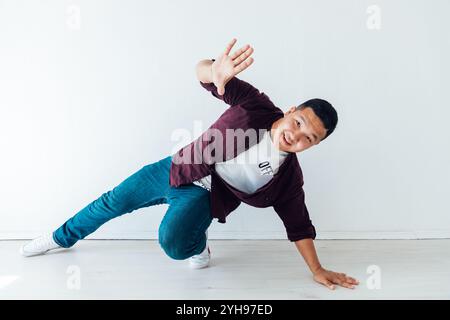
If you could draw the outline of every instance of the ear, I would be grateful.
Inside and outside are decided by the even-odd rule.
[[[286,113],[287,114],[289,114],[295,111],[296,110],[296,106],[291,106],[293,107],[290,107]]]

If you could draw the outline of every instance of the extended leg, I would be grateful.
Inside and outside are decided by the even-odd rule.
[[[112,219],[140,208],[158,204],[167,203],[167,193],[169,189],[169,175],[171,160],[170,156],[157,162],[147,165],[129,177],[113,189],[101,195],[100,197],[89,204],[67,221],[53,233],[53,238],[56,243],[63,247],[67,248],[72,246],[79,240],[84,238],[99,228],[103,224]]]

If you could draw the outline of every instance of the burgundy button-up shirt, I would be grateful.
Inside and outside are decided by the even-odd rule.
[[[262,139],[264,130],[270,130],[274,122],[284,116],[283,112],[275,106],[268,96],[243,80],[234,77],[225,85],[225,92],[223,96],[218,94],[216,86],[212,83],[199,83],[214,96],[231,106],[199,137],[173,155],[170,173],[170,185],[175,187],[185,184],[189,184],[208,175],[211,175],[211,191],[210,196],[212,216],[222,223],[226,223],[226,217],[243,202],[252,206],[262,208],[272,206],[281,219],[286,229],[287,236],[290,241],[295,241],[307,238],[315,239],[316,232],[311,220],[304,200],[303,177],[299,163],[295,153],[290,153],[281,165],[271,181],[251,194],[243,193],[225,182],[215,171],[214,162],[222,162],[233,158],[243,152]],[[223,139],[223,155],[219,154],[220,158],[206,156],[200,160],[195,160],[195,151],[203,152],[210,142],[213,130],[222,133]],[[226,129],[248,130],[253,129],[261,133],[254,138],[250,137],[241,143],[234,141],[227,141]],[[183,156],[191,161],[182,161]]]

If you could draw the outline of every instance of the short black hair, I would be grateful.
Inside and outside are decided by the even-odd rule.
[[[297,106],[296,110],[301,110],[307,108],[311,108],[315,114],[322,122],[326,130],[327,130],[326,135],[322,140],[326,139],[335,129],[338,121],[338,117],[337,113],[335,109],[328,101],[322,99],[314,98],[316,99],[311,99],[305,102],[298,106]]]

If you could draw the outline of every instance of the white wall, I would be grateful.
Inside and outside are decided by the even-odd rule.
[[[169,155],[177,141],[171,141],[171,132],[181,128],[193,130],[194,121],[202,121],[205,129],[226,109],[226,105],[215,99],[198,85],[193,69],[200,59],[216,57],[233,36],[238,39],[236,49],[249,42],[255,49],[255,64],[239,76],[267,94],[282,110],[313,97],[327,98],[338,109],[340,121],[336,132],[320,146],[299,155],[304,174],[307,204],[319,238],[395,238],[450,237],[449,195],[450,164],[449,131],[450,39],[448,35],[450,2],[445,0],[431,1],[297,1],[214,1],[74,1],[0,1],[0,239],[30,238],[56,228],[83,207],[145,165]],[[213,222],[210,238],[286,238],[284,228],[273,209],[258,209],[241,204],[224,225]],[[157,206],[140,210],[110,221],[88,238],[155,238],[166,206]],[[366,23],[374,17],[369,5],[377,5],[381,12],[380,29],[369,29]],[[81,15],[77,25],[77,9]]]

